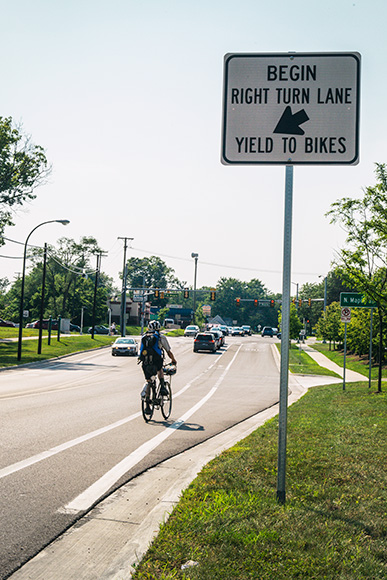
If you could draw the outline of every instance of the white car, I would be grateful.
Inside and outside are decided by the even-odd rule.
[[[199,331],[199,327],[196,325],[190,325],[186,327],[184,331],[184,336],[190,336],[195,337]]]
[[[122,337],[117,339],[112,346],[112,356],[116,356],[120,355],[127,356],[138,356],[138,345],[135,339],[131,338]]]

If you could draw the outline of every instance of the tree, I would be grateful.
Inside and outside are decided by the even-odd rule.
[[[235,278],[226,278],[222,277],[218,282],[216,288],[216,300],[213,304],[213,315],[219,314],[223,319],[236,320],[241,324],[247,324],[253,327],[260,325],[277,326],[278,314],[277,308],[256,308],[253,301],[256,299],[269,299],[268,291],[259,279],[253,279],[248,282],[241,281]],[[240,305],[238,307],[236,301],[237,297],[241,299]],[[245,302],[246,299],[250,300]]]
[[[334,302],[327,306],[325,313],[322,314],[316,326],[316,332],[317,336],[329,341],[329,350],[331,350],[331,344],[333,341],[335,347],[336,342],[342,343],[344,336],[344,325],[341,321],[341,310],[339,302]]]
[[[31,142],[30,136],[23,134],[20,127],[13,127],[12,117],[0,117],[0,245],[4,243],[3,237],[5,226],[13,225],[12,212],[17,206],[21,206],[24,202],[35,198],[34,190],[45,181],[51,170],[42,147]]]
[[[378,391],[381,392],[382,368],[384,357],[383,334],[383,322],[387,309],[387,254],[385,249],[387,241],[387,170],[385,164],[376,164],[375,172],[378,180],[375,186],[366,187],[362,199],[342,198],[334,203],[328,213],[332,223],[340,223],[347,233],[346,247],[340,251],[337,263],[342,278],[351,286],[364,295],[366,299],[374,300],[378,304],[379,316],[379,362]]]
[[[351,311],[351,320],[349,324],[347,324],[347,349],[354,354],[361,356],[369,353],[370,333],[370,309],[366,308],[353,308]]]
[[[289,329],[289,339],[297,339],[301,330],[303,325],[298,315],[296,306],[292,302],[290,306]],[[279,317],[279,323],[281,328],[282,312],[281,310]]]
[[[163,289],[170,288],[180,288],[181,286],[180,282],[174,275],[174,270],[168,266],[162,259],[156,256],[152,256],[149,258],[130,258],[127,262],[127,286],[135,288],[153,288],[158,287]]]
[[[101,250],[95,238],[84,236],[79,242],[63,237],[58,240],[58,247],[48,246],[47,267],[45,290],[45,306],[44,317],[67,317],[80,324],[81,307],[85,308],[85,324],[91,323],[94,295],[96,263],[96,256]],[[30,313],[30,318],[35,319],[39,318],[42,289],[42,277],[43,257],[41,248],[32,252],[33,267],[25,279],[25,304]],[[97,291],[96,314],[97,321],[104,321],[107,311],[107,299],[114,291],[111,278],[100,272]],[[9,318],[16,318],[19,306],[21,283],[20,279],[15,281],[7,295],[7,313]]]

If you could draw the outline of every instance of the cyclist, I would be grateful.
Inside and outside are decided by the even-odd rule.
[[[148,330],[143,336],[141,340],[139,359],[142,363],[142,367],[146,381],[147,381],[141,394],[141,397],[148,401],[150,394],[150,387],[149,380],[157,373],[161,386],[160,395],[167,396],[169,391],[165,388],[163,367],[164,355],[164,350],[171,360],[172,364],[176,365],[177,362],[172,352],[168,341],[166,337],[160,333],[160,322],[155,320],[149,323]]]

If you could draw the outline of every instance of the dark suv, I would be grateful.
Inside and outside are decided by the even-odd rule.
[[[273,337],[274,333],[274,332],[272,327],[265,326],[262,331],[261,335],[262,337],[266,336]]]
[[[194,339],[193,348],[193,352],[197,352],[200,350],[205,350],[215,352],[217,349],[217,342],[213,334],[208,332],[203,333],[198,333]]]

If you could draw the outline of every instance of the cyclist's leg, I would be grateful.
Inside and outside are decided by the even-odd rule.
[[[142,400],[144,400],[146,404],[145,407],[145,413],[149,415],[152,411],[150,404],[153,399],[154,395],[152,388],[152,378],[155,373],[155,369],[153,365],[142,364],[142,366],[146,382],[142,391],[141,396]]]
[[[161,396],[166,396],[168,395],[168,391],[165,386],[165,382],[163,368],[163,360],[160,356],[160,360],[157,361],[157,376],[158,376],[161,387],[160,392]]]

